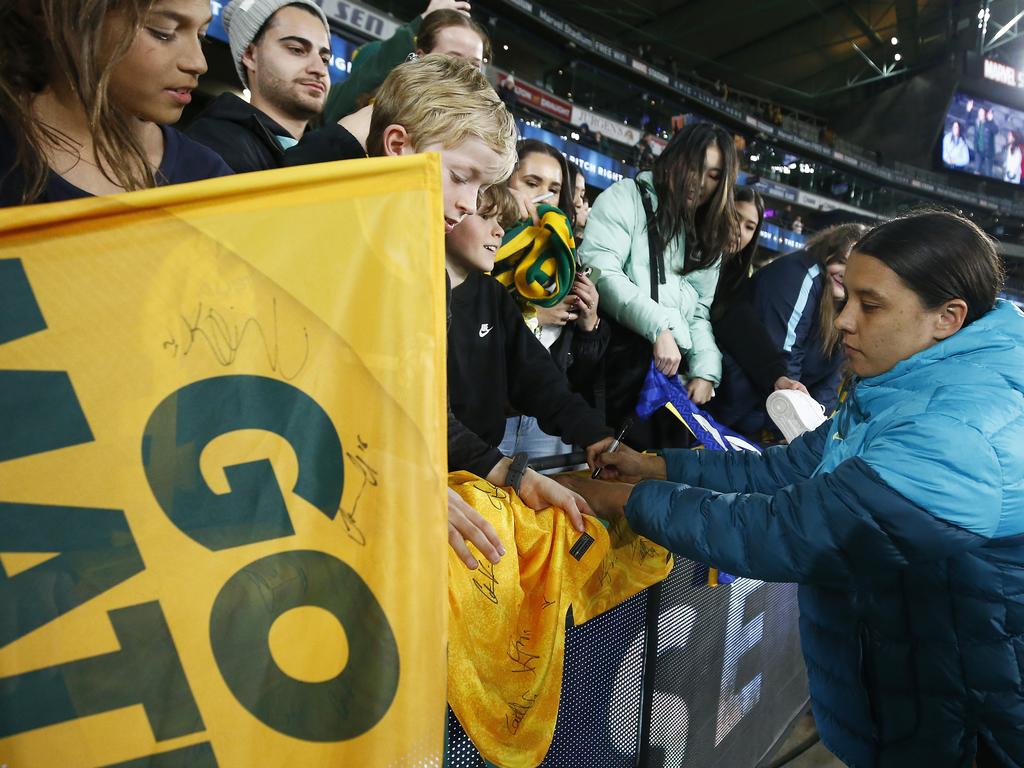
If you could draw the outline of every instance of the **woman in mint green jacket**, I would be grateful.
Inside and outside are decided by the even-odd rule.
[[[615,184],[598,197],[591,211],[580,255],[582,261],[600,271],[597,283],[603,313],[615,322],[606,359],[606,395],[608,423],[616,425],[632,414],[650,362],[669,377],[685,371],[690,398],[699,405],[709,401],[721,377],[721,358],[710,323],[710,308],[717,285],[721,254],[729,251],[736,225],[733,197],[737,160],[732,138],[726,131],[709,123],[695,123],[680,130],[657,159],[653,170]],[[647,448],[679,445],[684,438],[677,422],[665,421],[657,413],[650,423],[634,427],[630,433],[631,444]]]

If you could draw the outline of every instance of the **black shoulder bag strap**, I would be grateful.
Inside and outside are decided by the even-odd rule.
[[[647,224],[647,232],[650,261],[650,284],[651,298],[657,302],[659,298],[659,285],[666,283],[664,253],[662,244],[656,234],[655,229],[656,224],[652,204],[649,193],[645,185],[639,182],[635,182],[639,191],[645,213]]]

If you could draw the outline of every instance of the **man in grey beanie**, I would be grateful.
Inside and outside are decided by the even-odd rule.
[[[328,21],[322,9],[312,0],[232,0],[222,11],[223,22],[228,34],[232,57],[241,82],[250,92],[249,104],[232,93],[221,94],[203,111],[186,131],[189,136],[219,153],[236,172],[263,170],[283,166],[287,151],[300,141],[310,121],[322,113],[329,85],[328,70],[331,54]]]

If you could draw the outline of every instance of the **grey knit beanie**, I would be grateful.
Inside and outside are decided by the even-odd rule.
[[[281,8],[291,5],[298,5],[307,7],[318,14],[330,35],[330,28],[326,15],[320,6],[312,0],[232,0],[222,11],[222,19],[223,25],[228,34],[230,49],[236,70],[243,85],[248,86],[246,70],[241,61],[243,54],[270,17]]]

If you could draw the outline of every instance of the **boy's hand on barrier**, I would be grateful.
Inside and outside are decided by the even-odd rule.
[[[448,489],[448,537],[450,545],[469,569],[477,569],[478,563],[469,550],[466,542],[470,541],[492,564],[497,564],[505,551],[492,525],[458,495],[452,489]]]
[[[581,533],[585,531],[582,514],[594,514],[585,499],[577,493],[532,469],[527,469],[520,484],[519,496],[526,505],[535,510],[540,510],[549,507],[557,507],[566,512],[575,530]]]
[[[617,480],[629,483],[634,483],[646,479],[666,479],[666,463],[661,456],[643,454],[634,450],[624,443],[620,443],[615,452],[602,452],[596,457],[595,466],[603,468],[601,478],[608,480]]]
[[[678,371],[682,356],[670,329],[665,329],[660,332],[653,346],[653,356],[655,367],[666,376],[674,376]]]
[[[570,475],[557,477],[558,482],[585,498],[596,516],[613,523],[624,515],[624,507],[633,489],[633,485],[622,483],[613,483]]]
[[[783,390],[787,389],[800,391],[810,396],[810,394],[806,387],[800,382],[792,379],[786,376],[780,376],[774,383],[774,390]]]

